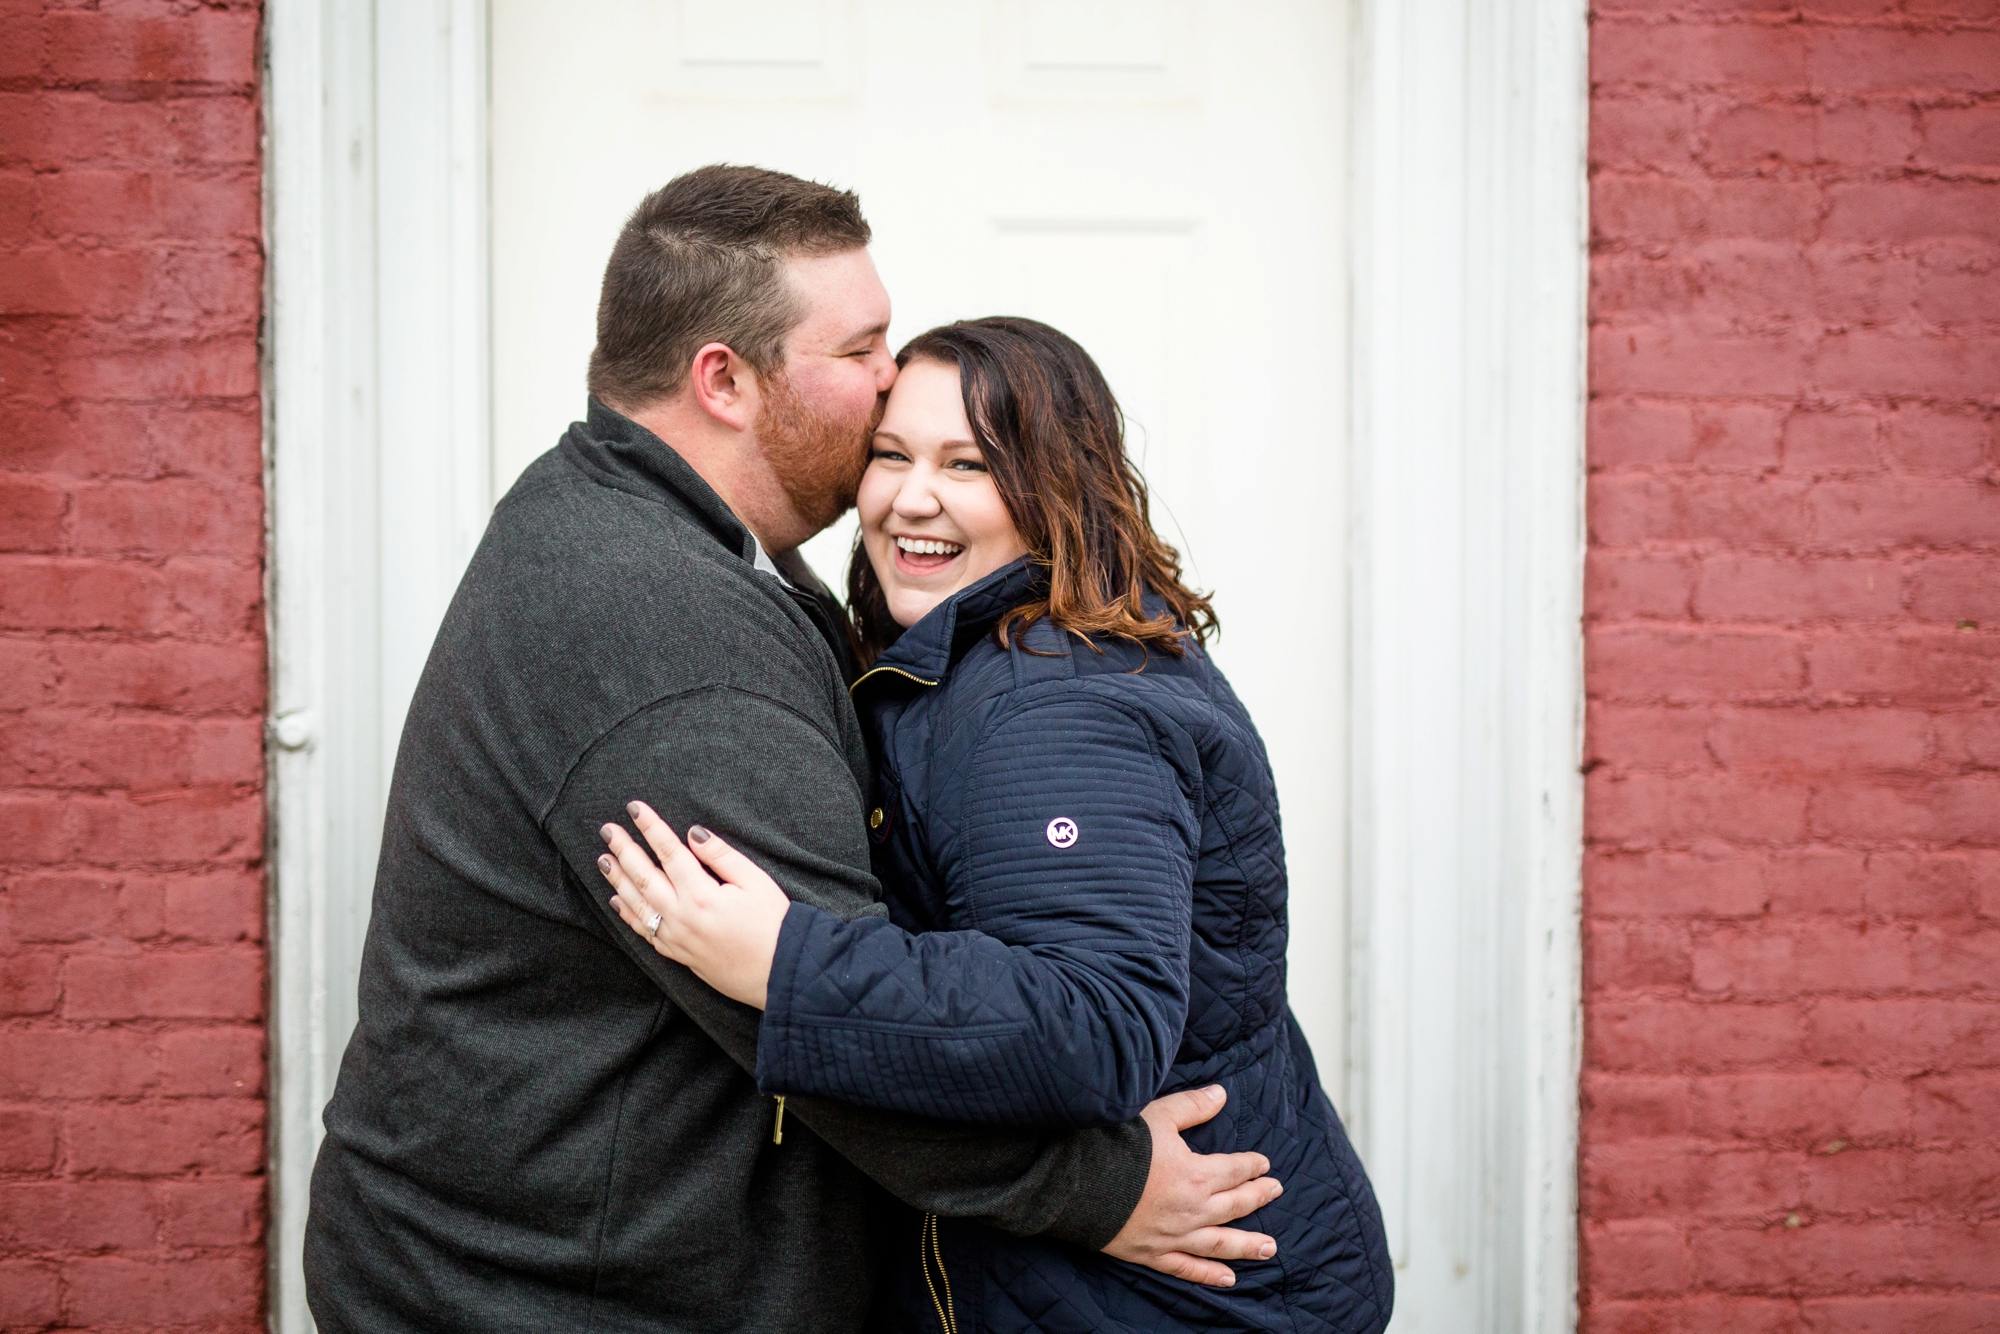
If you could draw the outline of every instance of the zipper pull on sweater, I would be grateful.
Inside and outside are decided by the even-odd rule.
[[[785,1098],[782,1094],[776,1097],[776,1111],[772,1139],[773,1145],[782,1145],[783,1124],[785,1109]]]

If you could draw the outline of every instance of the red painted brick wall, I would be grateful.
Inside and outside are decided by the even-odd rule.
[[[261,286],[257,6],[250,2],[0,0],[0,1328],[249,1330],[262,1327],[264,1194],[263,715],[265,696],[258,328]]]
[[[1600,0],[1592,34],[1592,290],[1586,911],[1586,1065],[1581,1173],[1584,1328],[1594,1333],[2000,1331],[2000,436],[2000,3],[1976,0]]]

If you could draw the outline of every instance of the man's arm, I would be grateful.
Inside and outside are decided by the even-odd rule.
[[[686,969],[661,957],[618,920],[595,862],[603,847],[598,830],[634,799],[646,800],[676,829],[698,821],[726,832],[732,843],[755,858],[795,899],[847,918],[880,911],[868,871],[861,793],[839,745],[809,719],[777,702],[733,689],[710,689],[664,701],[617,726],[578,763],[544,822],[575,883],[613,939],[746,1072],[754,1071],[759,1015],[715,993]],[[1142,1120],[1084,1131],[995,1130],[796,1098],[786,1106],[838,1152],[910,1205],[953,1216],[972,1217],[1020,1235],[1045,1235],[1098,1250],[1122,1235],[1156,1174],[1152,1196],[1172,1201],[1144,1231],[1157,1243],[1169,1221],[1212,1216],[1232,1187],[1261,1174],[1251,1154],[1197,1159],[1210,1171],[1155,1173],[1155,1129]],[[1233,1231],[1203,1253],[1251,1256],[1263,1238]],[[1125,1257],[1151,1262],[1138,1245]],[[1276,1194],[1270,1182],[1252,1194]]]

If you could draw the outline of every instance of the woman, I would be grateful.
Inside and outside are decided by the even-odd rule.
[[[849,585],[866,671],[853,690],[878,760],[878,803],[867,817],[891,916],[847,922],[788,901],[768,876],[699,826],[685,849],[649,809],[633,809],[665,872],[614,825],[602,867],[626,922],[726,994],[764,1010],[756,1064],[760,1086],[951,1119],[1027,1125],[1086,1125],[1127,1120],[1159,1093],[1216,1082],[1229,1092],[1225,1111],[1187,1137],[1201,1152],[1262,1151],[1285,1194],[1245,1223],[1276,1238],[1276,1256],[1240,1266],[1232,1288],[1199,1287],[1105,1257],[948,1219],[909,1220],[876,1305],[884,1328],[959,1331],[1245,1330],[1380,1331],[1389,1316],[1392,1282],[1377,1206],[1285,1001],[1286,882],[1273,777],[1253,724],[1202,646],[1216,623],[1208,601],[1182,584],[1177,556],[1150,529],[1145,488],[1124,455],[1120,411],[1096,366],[1072,340],[1033,320],[987,319],[938,328],[908,345],[858,495],[862,534]]]

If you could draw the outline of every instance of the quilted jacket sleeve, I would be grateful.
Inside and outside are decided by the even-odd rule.
[[[952,791],[932,794],[933,823],[954,827],[934,848],[953,920],[977,928],[912,935],[880,919],[848,921],[795,903],[782,930],[758,1047],[757,1076],[765,1090],[808,1094],[936,1117],[1016,1125],[1105,1125],[1132,1117],[1160,1091],[1178,1047],[1187,1012],[1192,880],[1199,822],[1164,747],[1173,744],[1147,717],[1081,683],[1000,718],[981,739],[965,772],[945,779]]]

